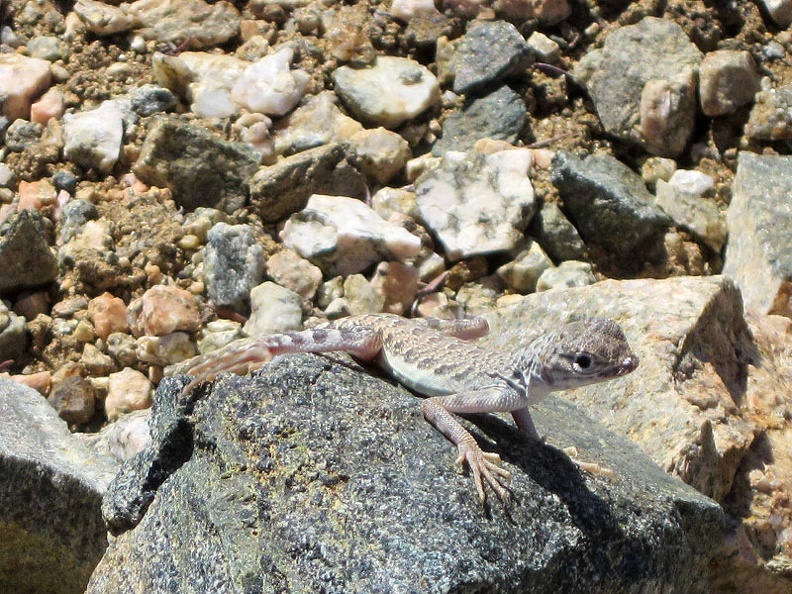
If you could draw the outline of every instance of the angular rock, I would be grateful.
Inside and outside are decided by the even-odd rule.
[[[789,206],[789,197],[792,192],[792,156],[759,155],[748,152],[739,152],[737,171],[732,188],[732,200],[729,206],[726,219],[729,233],[723,272],[733,277],[741,290],[746,306],[761,312],[792,316],[792,219],[792,211]]]
[[[280,160],[273,165],[260,168],[250,181],[250,204],[264,221],[271,223],[277,222],[304,208],[310,196],[316,194],[344,195],[362,199],[366,196],[367,188],[365,177],[347,163],[345,149],[342,145],[333,143],[306,150]]]
[[[49,88],[51,79],[50,65],[47,61],[36,58],[30,58],[17,53],[0,53],[0,86],[2,97],[2,115],[12,121],[19,118],[28,119],[30,115],[31,103]]]
[[[740,107],[753,101],[755,95],[760,89],[760,77],[753,59],[748,51],[721,50],[706,54],[700,66],[699,79],[699,91],[700,101],[703,113],[708,116],[718,116],[732,113]]]
[[[42,286],[57,278],[58,268],[55,256],[48,245],[47,236],[49,232],[50,223],[34,210],[27,209],[11,216],[0,224],[0,262],[4,262],[0,270],[0,293],[14,292],[26,288]]]
[[[330,276],[338,274],[347,275],[360,272],[377,262],[390,259],[403,260],[417,255],[421,245],[420,239],[403,228],[384,220],[362,201],[344,196],[317,195],[311,196],[305,209],[293,215],[284,225],[281,235],[284,244],[312,262]]]
[[[545,291],[553,289],[559,289],[588,286],[594,284],[597,280],[591,264],[586,262],[571,260],[562,261],[558,266],[546,268],[536,282],[536,291]]]
[[[564,215],[560,208],[554,203],[547,202],[542,205],[533,218],[529,230],[531,236],[535,237],[540,245],[556,264],[566,260],[584,260],[586,255],[586,247],[577,230]]]
[[[203,128],[169,119],[162,119],[153,126],[146,136],[139,156],[133,168],[134,173],[145,183],[169,188],[177,204],[185,209],[192,210],[201,206],[209,206],[231,213],[244,206],[247,198],[249,180],[259,166],[260,156],[256,150],[245,144],[225,141]]]
[[[0,300],[0,357],[3,361],[14,360],[18,359],[25,351],[27,347],[28,339],[25,327],[25,318],[9,310],[5,304]]]
[[[0,378],[0,552],[0,590],[4,592],[35,592],[45,594],[83,594],[91,573],[107,547],[106,532],[100,510],[102,496],[118,466],[110,459],[95,454],[69,432],[66,424],[40,394],[16,383]]]
[[[530,50],[524,38],[513,24],[505,21],[483,21],[473,20],[457,46],[452,68],[455,75],[453,89],[456,93],[465,94],[503,79],[516,70],[530,65]]]
[[[94,0],[78,0],[74,6],[74,12],[90,32],[99,36],[113,35],[131,30],[134,26],[134,20],[120,7]]]
[[[283,287],[295,292],[305,299],[311,299],[321,284],[323,276],[321,270],[307,260],[299,256],[294,250],[284,249],[268,257],[267,264],[267,276]]]
[[[412,155],[408,142],[398,134],[380,127],[372,130],[362,130],[351,137],[350,142],[353,152],[351,163],[376,184],[384,185],[402,170]]]
[[[670,183],[658,179],[656,189],[656,203],[674,222],[676,226],[690,231],[718,254],[726,242],[727,234],[726,217],[713,201],[680,188]]]
[[[440,96],[439,84],[436,78],[426,67],[415,61],[407,58],[388,56],[379,56],[371,67],[358,69],[343,65],[334,71],[333,78],[336,92],[353,114],[365,124],[392,129],[417,116],[437,102]]]
[[[536,242],[531,242],[527,248],[520,251],[512,261],[505,264],[497,269],[496,273],[504,282],[509,289],[517,293],[526,294],[536,290],[538,280],[544,271],[553,266],[552,262]]]
[[[239,33],[241,15],[232,4],[223,0],[211,4],[200,0],[138,0],[127,6],[128,13],[137,19],[142,26],[137,32],[146,39],[154,39],[161,42],[181,43],[188,40],[188,47],[194,50],[207,48],[224,43]]]
[[[231,99],[239,105],[249,111],[278,116],[284,115],[294,107],[304,94],[309,80],[309,75],[301,70],[291,70],[290,66],[295,50],[290,46],[284,46],[275,53],[264,57],[247,67],[231,88]]]
[[[636,264],[640,265],[662,242],[662,237],[671,221],[654,203],[654,198],[648,191],[639,175],[610,155],[591,155],[582,160],[567,152],[558,152],[553,161],[552,180],[564,201],[566,213],[577,229],[585,242],[603,246],[627,268]]]
[[[162,336],[176,331],[193,332],[199,329],[201,325],[201,318],[198,303],[193,294],[176,286],[157,285],[146,291],[141,297],[130,302],[128,310],[128,317],[134,335]]]
[[[94,168],[103,173],[110,172],[119,158],[124,136],[124,122],[122,112],[117,101],[109,100],[103,102],[100,107],[94,110],[64,115],[64,157],[81,166],[88,168]]]
[[[118,372],[109,375],[108,392],[105,401],[105,410],[109,421],[115,421],[125,414],[138,410],[149,408],[152,402],[153,386],[146,376],[139,371],[131,368],[126,368]]]
[[[207,237],[208,241],[204,258],[204,275],[209,297],[215,305],[231,307],[240,310],[246,310],[251,289],[261,282],[264,272],[264,254],[262,246],[255,242],[251,228],[244,225],[229,225],[225,223],[217,223],[209,232]]]
[[[675,157],[683,151],[693,131],[696,102],[696,74],[703,55],[688,38],[680,26],[671,21],[653,17],[645,17],[637,24],[618,28],[608,36],[602,49],[590,51],[581,59],[574,71],[574,75],[586,83],[600,119],[606,131],[626,140],[637,142],[651,153],[660,156]]]
[[[243,330],[249,336],[264,336],[289,331],[302,329],[302,298],[295,292],[269,281],[267,281],[251,289],[251,316],[245,324]]]
[[[745,126],[745,132],[746,136],[755,140],[766,141],[788,140],[792,138],[792,84],[781,87],[759,92],[755,95],[755,104],[751,110],[748,121]]]
[[[485,138],[513,143],[517,140],[526,123],[527,109],[521,97],[507,86],[504,85],[483,96],[470,95],[460,109],[451,113],[443,122],[442,135],[432,146],[432,155],[441,156],[450,150],[461,151],[471,151],[479,139]]]
[[[254,378],[223,378],[181,416],[154,411],[155,423],[163,427],[153,445],[119,475],[104,502],[105,517],[119,534],[92,577],[87,594],[148,588],[195,592],[206,584],[222,584],[229,594],[281,588],[287,575],[289,591],[321,591],[331,580],[335,589],[352,594],[416,591],[416,584],[442,584],[443,591],[639,592],[651,587],[689,593],[706,592],[706,566],[719,542],[723,514],[717,505],[661,471],[626,440],[613,436],[563,400],[550,397],[535,417],[543,432],[618,471],[625,480],[613,481],[582,473],[556,448],[529,442],[499,418],[482,419],[473,430],[507,456],[515,501],[506,510],[496,504],[483,509],[468,477],[455,470],[453,447],[422,419],[419,401],[408,392],[372,376],[312,355],[280,357]],[[174,402],[182,383],[175,380],[162,383],[156,402]],[[141,546],[152,554],[139,556]]]

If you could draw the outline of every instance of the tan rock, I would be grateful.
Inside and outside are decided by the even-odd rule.
[[[107,292],[91,300],[88,305],[88,312],[89,316],[93,322],[96,335],[105,340],[114,332],[125,332],[128,330],[127,311],[126,305],[123,300]]]
[[[131,302],[129,306],[128,315],[131,320],[131,327],[134,335],[162,336],[176,331],[191,332],[196,331],[201,325],[200,311],[195,296],[183,289],[173,286],[158,285],[148,290],[142,297]]]
[[[108,420],[113,421],[130,412],[147,408],[152,405],[153,386],[146,376],[140,372],[130,368],[126,368],[116,373],[110,374],[109,379],[108,393],[105,403],[105,410]]]

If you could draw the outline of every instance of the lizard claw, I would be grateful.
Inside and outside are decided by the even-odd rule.
[[[186,394],[200,384],[214,380],[220,372],[229,372],[241,375],[248,373],[259,367],[271,359],[272,355],[268,348],[254,341],[245,343],[233,347],[219,354],[213,353],[211,358],[191,368],[185,373],[193,378],[184,388],[182,393]]]
[[[459,454],[456,460],[457,463],[468,466],[473,474],[477,492],[482,503],[486,502],[486,493],[484,487],[484,481],[494,491],[500,500],[505,502],[509,500],[510,496],[506,486],[511,481],[511,473],[499,465],[501,460],[499,455],[495,453],[484,452],[475,444],[462,443],[458,447]]]
[[[584,462],[577,459],[578,452],[576,447],[572,446],[561,449],[578,468],[592,474],[599,475],[607,478],[614,479],[618,476],[615,471],[598,463]]]

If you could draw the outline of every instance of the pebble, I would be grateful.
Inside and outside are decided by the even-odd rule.
[[[26,288],[40,287],[54,280],[58,274],[58,263],[47,242],[47,231],[52,224],[34,210],[26,209],[10,216],[0,225],[0,260],[4,263],[0,270],[0,293],[10,293]]]
[[[273,54],[265,57],[246,68],[231,90],[231,99],[243,108],[268,115],[281,116],[291,110],[304,95],[309,78],[303,70],[290,70],[290,65],[295,51],[289,46],[285,46]]]
[[[496,273],[504,282],[509,290],[522,294],[533,293],[536,289],[538,280],[545,270],[553,266],[553,263],[537,242],[531,242],[527,249],[520,250],[514,259],[498,268]]]
[[[203,273],[208,295],[214,305],[231,307],[241,311],[247,309],[251,289],[261,283],[264,272],[264,255],[262,246],[255,242],[251,228],[244,225],[230,225],[221,222],[212,227],[207,236],[208,241],[205,251]]]
[[[526,123],[527,113],[525,104],[521,97],[505,84],[483,96],[475,96],[468,98],[459,110],[455,110],[443,121],[441,138],[436,141],[431,149],[434,156],[443,156],[448,150],[461,151],[473,150],[477,142],[483,138],[506,141],[511,144],[517,140]]]
[[[639,265],[647,259],[652,251],[659,248],[670,220],[654,203],[654,198],[647,189],[642,179],[628,167],[610,155],[591,155],[583,160],[561,150],[554,160],[551,178],[564,201],[566,212],[585,242],[601,245],[617,258],[624,267]]]
[[[537,281],[536,290],[540,292],[554,289],[558,289],[587,286],[596,283],[596,277],[591,264],[587,262],[569,260],[563,262],[556,267],[547,268],[541,275]]]
[[[94,204],[86,200],[70,200],[61,210],[61,223],[59,236],[62,244],[67,244],[78,234],[82,231],[87,222],[98,218],[98,212]]]
[[[34,291],[36,292],[24,293],[14,301],[12,309],[15,313],[25,318],[26,321],[31,321],[41,314],[48,314],[50,311],[50,300],[49,293],[45,291]]]
[[[23,56],[16,53],[0,53],[0,86],[3,90],[4,99],[0,108],[3,115],[12,121],[19,118],[29,119],[31,104],[49,88],[51,80],[50,64],[45,60]]]
[[[745,126],[745,135],[755,140],[792,140],[792,85],[757,92],[755,96],[755,103],[750,113],[748,121]]]
[[[17,119],[10,124],[6,131],[5,138],[5,144],[8,150],[15,152],[22,152],[35,146],[39,143],[43,130],[43,125],[21,119]]]
[[[377,184],[384,185],[400,172],[412,155],[409,145],[399,134],[380,127],[375,129],[363,130],[350,137],[350,142],[353,152],[351,159],[352,164],[365,174],[367,178]]]
[[[127,313],[133,335],[163,336],[178,331],[193,332],[199,329],[201,325],[201,316],[196,297],[189,292],[173,285],[157,285],[147,290],[141,297],[130,302]]]
[[[230,214],[245,205],[248,192],[248,181],[258,167],[261,155],[253,148],[243,143],[227,141],[199,126],[169,119],[162,119],[148,131],[133,169],[136,176],[144,183],[170,189],[177,204],[189,210],[202,206],[217,208]]]
[[[105,401],[105,412],[108,419],[112,422],[133,411],[149,408],[152,404],[153,386],[144,374],[132,368],[125,368],[118,372],[109,375],[108,392]]]
[[[534,31],[527,40],[527,45],[539,61],[552,64],[558,62],[561,56],[560,46],[549,37],[539,31]]]
[[[403,228],[385,221],[363,202],[346,196],[317,195],[311,196],[305,209],[291,216],[284,226],[280,234],[284,244],[312,262],[329,275],[348,275],[363,271],[376,262],[393,259],[402,261],[418,254],[421,246],[420,239]]]
[[[296,293],[273,282],[267,281],[252,289],[250,294],[251,308],[251,314],[243,329],[248,336],[264,336],[272,334],[302,329],[302,297]]]
[[[95,345],[86,341],[79,362],[85,372],[94,377],[104,377],[114,371],[118,370],[118,367],[111,356],[100,351]],[[74,335],[79,333],[79,324]],[[96,340],[94,336],[89,340]]]
[[[87,29],[92,33],[99,36],[107,36],[129,31],[133,26],[133,19],[120,7],[111,5],[95,0],[78,0],[74,6],[74,12]]]
[[[157,85],[149,84],[133,88],[129,91],[130,108],[137,114],[142,117],[147,117],[157,113],[168,112],[174,110],[176,106],[176,96],[168,89]]]
[[[394,261],[380,263],[376,268],[370,284],[374,291],[380,295],[382,299],[381,312],[405,315],[415,300],[418,291],[419,271],[413,265]]]
[[[425,67],[412,59],[390,56],[379,56],[370,68],[358,69],[342,66],[335,70],[332,76],[335,86],[336,92],[357,119],[370,126],[381,126],[392,129],[417,116],[438,102],[440,95],[439,84],[436,77]]]
[[[403,215],[415,219],[418,215],[418,210],[416,200],[415,193],[404,188],[395,188],[386,186],[377,191],[372,197],[371,202],[372,209],[384,219],[388,220],[395,215],[397,218]]]
[[[185,39],[189,41],[189,48],[195,50],[208,48],[227,42],[239,33],[241,15],[231,2],[222,1],[209,4],[201,0],[138,0],[128,5],[127,11],[129,15],[143,26],[135,31],[145,39],[153,39],[160,42],[182,43]]]
[[[348,315],[361,315],[373,313],[379,313],[383,311],[384,303],[384,299],[381,293],[361,274],[351,274],[344,279],[343,288],[344,296],[340,303],[337,302],[327,307],[332,312],[334,307],[338,307],[343,305],[344,313]]]
[[[31,106],[30,118],[32,122],[44,125],[51,119],[59,120],[63,116],[65,109],[65,101],[63,93],[58,88],[51,88],[46,92],[36,101]]]
[[[33,182],[29,182],[21,180],[18,187],[19,200],[18,205],[18,210],[29,209],[34,209],[40,211],[45,205],[50,206],[55,205],[57,198],[57,192],[54,186],[46,180],[40,180]]]
[[[787,28],[792,22],[792,2],[789,0],[760,0],[759,4],[763,6],[776,25],[783,29]]]
[[[5,304],[0,300],[0,361],[17,360],[26,348],[28,339],[26,334],[25,323],[25,319],[9,310]]]
[[[137,347],[137,343],[134,337],[127,333],[119,331],[111,333],[107,339],[107,351],[109,355],[123,367],[129,367],[137,362],[137,356],[136,351]]]
[[[706,54],[699,69],[699,98],[703,113],[708,116],[717,116],[726,115],[734,112],[740,107],[752,102],[756,93],[760,90],[760,78],[754,61],[750,53],[746,51],[722,50]]]
[[[535,210],[534,190],[528,175],[532,164],[532,155],[529,149],[506,150],[488,155],[448,152],[439,165],[427,169],[415,182],[416,201],[420,218],[439,239],[443,245],[446,257],[453,261],[489,253],[512,250],[518,243]]]
[[[138,360],[160,366],[170,365],[191,358],[197,354],[197,348],[190,335],[184,332],[177,331],[169,334],[158,336],[143,335],[137,338],[135,354]]]
[[[723,272],[733,278],[741,289],[746,308],[750,308],[764,314],[775,314],[792,317],[792,305],[789,286],[792,281],[792,253],[789,248],[792,243],[792,211],[789,207],[789,197],[792,192],[792,156],[760,155],[742,151],[738,158],[737,172],[732,187],[732,198],[727,213],[729,240],[726,250]]]
[[[42,36],[31,39],[26,45],[31,57],[45,60],[49,62],[54,62],[58,60],[63,59],[66,52],[64,43],[58,37],[52,36]]]
[[[245,337],[241,324],[235,321],[222,319],[218,319],[208,323],[202,330],[202,335],[198,342],[198,349],[199,353],[204,354],[218,349],[229,344],[234,341]]]
[[[676,157],[683,151],[693,133],[696,102],[696,73],[703,56],[679,26],[671,21],[653,17],[645,17],[636,24],[618,28],[606,38],[603,48],[589,51],[580,61],[572,73],[586,84],[599,116],[606,131],[628,141],[636,142],[652,154],[667,157]]]
[[[124,122],[122,113],[117,101],[109,100],[104,102],[95,110],[66,114],[63,119],[64,123],[64,157],[76,164],[88,168],[94,168],[103,173],[110,172],[118,160],[120,155],[124,132]]]
[[[414,18],[418,17],[430,19],[442,16],[436,7],[433,0],[394,0],[391,5],[391,15],[395,18],[408,23]]]
[[[505,21],[476,21],[471,22],[465,34],[459,41],[451,67],[454,73],[453,91],[459,94],[466,94],[501,80],[517,69],[525,68],[530,65],[530,50],[524,38],[513,24]]]
[[[323,275],[320,269],[302,257],[293,250],[286,248],[270,256],[266,264],[266,275],[276,283],[298,294],[304,299],[312,299],[322,282]]]
[[[684,185],[670,183],[658,180],[656,188],[656,203],[674,222],[678,226],[691,232],[709,246],[715,252],[719,253],[726,241],[727,231],[725,216],[713,201],[703,198],[699,188],[688,190],[692,184]]]
[[[99,433],[89,434],[79,434],[82,439],[96,452],[104,456],[108,456],[120,462],[124,462],[131,459],[150,445],[151,439],[148,422],[150,417],[150,409],[131,412],[102,428]]]
[[[654,187],[658,180],[669,181],[674,173],[677,169],[677,162],[671,159],[660,157],[650,157],[644,163],[641,168],[641,177],[648,186]]]

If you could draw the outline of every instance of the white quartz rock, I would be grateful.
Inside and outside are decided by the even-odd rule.
[[[420,239],[403,228],[384,220],[362,201],[343,196],[312,195],[306,208],[290,217],[280,234],[284,244],[318,266],[328,275],[340,274],[345,276],[363,271],[373,263],[386,260],[404,260],[418,254],[421,246]]]
[[[64,135],[65,139],[64,156],[71,161],[85,167],[91,167],[105,173],[109,172],[118,160],[122,146],[124,129],[122,112],[116,101],[110,100],[103,102],[100,107],[94,110],[64,115]]]
[[[309,79],[308,74],[301,70],[290,70],[290,64],[293,58],[294,51],[290,46],[285,46],[275,53],[264,57],[246,68],[231,90],[231,97],[234,102],[250,111],[279,116],[283,115],[292,109],[304,95]]]

